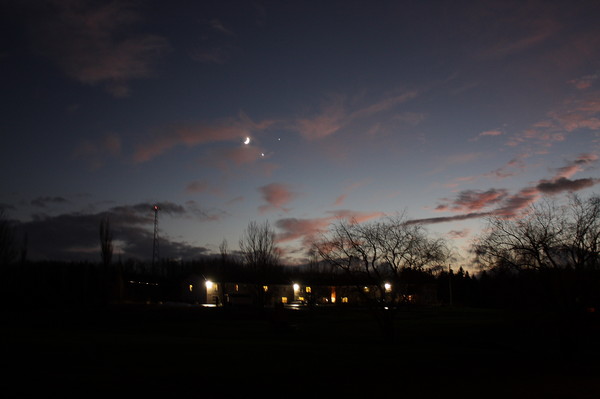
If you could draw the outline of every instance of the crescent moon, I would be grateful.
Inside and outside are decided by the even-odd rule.
[[[244,144],[246,144],[246,145],[250,143],[250,137],[246,137],[245,142],[244,140]]]

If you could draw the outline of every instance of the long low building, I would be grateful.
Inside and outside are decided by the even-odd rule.
[[[307,285],[299,283],[259,285],[255,284],[206,280],[188,285],[189,293],[188,297],[196,302],[211,306],[236,305],[250,305],[260,303],[269,306],[278,304],[297,305],[360,304],[364,302],[365,296],[376,296],[377,286],[327,285]],[[434,285],[407,285],[403,286],[401,290],[394,290],[400,302],[418,304],[432,304],[437,303],[437,293]],[[391,286],[387,286],[385,291],[392,292]]]

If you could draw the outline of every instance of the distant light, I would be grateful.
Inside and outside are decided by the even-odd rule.
[[[392,287],[390,283],[385,283],[384,285],[385,289],[387,292],[391,291],[391,287]]]
[[[153,208],[155,211],[159,210],[159,207],[156,205],[155,204]]]
[[[250,137],[246,137],[244,143],[245,145],[246,143],[246,145],[250,143]]]

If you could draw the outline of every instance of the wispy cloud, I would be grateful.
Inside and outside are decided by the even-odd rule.
[[[469,140],[470,141],[478,141],[480,138],[488,136],[499,136],[503,134],[504,133],[500,130],[488,130],[480,133],[475,137]]]
[[[513,146],[518,146],[526,143],[530,143],[539,148],[547,148],[558,142],[564,141],[568,135],[577,130],[584,129],[595,131],[600,131],[600,92],[594,92],[581,96],[567,99],[561,107],[547,113],[547,118],[539,121],[535,123],[530,127],[509,138],[506,145]]]
[[[338,95],[329,97],[321,106],[318,112],[314,115],[296,119],[292,124],[292,129],[298,131],[305,139],[310,140],[322,139],[335,133],[344,127],[358,120],[365,119],[389,110],[416,97],[419,93],[416,91],[406,91],[399,94],[391,95],[383,98],[371,104],[363,105],[349,104],[345,96]],[[423,118],[423,114],[404,114],[405,118],[413,123],[417,123]]]
[[[122,145],[120,137],[116,134],[109,134],[98,140],[84,140],[74,149],[73,156],[77,159],[83,160],[93,169],[97,169],[103,166],[107,161],[120,155],[122,150]]]
[[[217,142],[236,141],[240,144],[245,137],[250,136],[255,132],[263,130],[270,126],[275,122],[267,120],[259,122],[254,122],[244,114],[240,114],[238,118],[228,118],[217,122],[211,125],[184,125],[171,127],[158,134],[153,138],[138,144],[133,156],[133,160],[138,163],[148,161],[178,146],[182,145],[188,147],[192,147],[203,144]],[[248,151],[246,153],[240,152],[231,155],[233,159],[243,160]]]
[[[521,173],[526,169],[526,165],[524,160],[528,155],[524,154],[520,154],[513,158],[508,162],[504,165],[484,175],[486,177],[493,177],[499,179],[504,179],[510,177],[515,176]]]
[[[550,180],[544,180],[540,181],[536,188],[541,192],[545,194],[555,194],[566,191],[576,191],[591,187],[596,184],[600,183],[600,179],[594,178],[584,178],[572,180],[564,177],[559,177],[561,178]]]
[[[600,76],[599,73],[594,73],[570,80],[568,83],[572,85],[576,88],[580,90],[585,90],[591,88],[593,84],[597,81]]]
[[[68,203],[69,201],[63,197],[53,196],[55,197],[48,196],[44,196],[42,197],[38,197],[34,199],[31,201],[31,205],[38,207],[45,208],[50,204],[61,204]]]
[[[285,242],[289,241],[300,240],[305,248],[309,249],[317,236],[327,231],[331,224],[339,220],[343,220],[360,223],[373,219],[384,216],[383,212],[360,212],[349,210],[328,211],[329,216],[318,218],[301,219],[297,218],[286,218],[277,220],[274,226],[283,231],[277,235],[278,242]]]
[[[561,178],[569,178],[575,174],[584,170],[585,170],[585,166],[588,166],[598,160],[598,156],[595,154],[587,153],[583,153],[563,167],[558,168],[554,179]]]
[[[154,64],[169,48],[168,40],[158,35],[135,32],[132,27],[142,19],[139,13],[127,2],[99,2],[85,1],[73,2],[51,1],[38,4],[44,8],[43,18],[31,21],[31,28],[34,44],[40,53],[50,58],[70,77],[82,83],[93,85],[100,84],[116,97],[128,96],[130,90],[128,82],[133,79],[147,78],[155,75]]]
[[[200,40],[189,52],[190,57],[194,60],[203,64],[225,64],[234,56],[238,49],[235,43],[237,35],[233,28],[218,18],[211,18],[201,25],[203,29],[200,36]]]
[[[542,179],[530,186],[525,187],[512,194],[506,189],[499,189],[493,188],[486,191],[466,190],[459,192],[455,198],[450,199],[446,198],[436,207],[436,211],[443,211],[460,212],[458,215],[409,220],[409,223],[421,223],[425,224],[449,222],[479,218],[491,215],[498,215],[508,217],[512,217],[535,202],[543,195],[554,195],[565,192],[573,192],[588,188],[600,183],[600,178],[584,178],[572,180],[567,177],[585,169],[581,166],[588,165],[598,160],[596,154],[579,154],[579,156],[565,166],[557,169],[557,173],[551,179]]]
[[[508,194],[507,190],[503,189],[490,189],[486,191],[469,190],[461,191],[456,198],[451,200],[445,199],[445,203],[441,204],[436,207],[436,211],[442,211],[469,212],[478,211],[496,204],[503,200]]]
[[[349,194],[345,193],[337,197],[334,203],[334,206],[342,206],[345,201],[348,195]]]
[[[507,14],[502,12],[501,2],[496,4],[486,4],[485,12],[488,16],[490,12],[498,11],[498,23],[491,26],[486,26],[486,33],[482,35],[484,50],[477,54],[479,58],[497,59],[515,55],[539,46],[556,36],[561,31],[561,25],[550,10],[540,10],[540,6],[525,4],[518,8],[517,12]]]
[[[470,152],[466,153],[459,153],[447,156],[441,160],[437,167],[429,172],[431,174],[436,174],[446,170],[449,166],[467,164],[481,158],[484,154],[480,152]]]
[[[343,205],[347,198],[350,193],[351,192],[366,184],[366,181],[360,181],[348,185],[348,186],[344,188],[344,193],[343,193],[336,198],[333,205],[337,207]]]
[[[285,206],[298,196],[298,194],[292,191],[289,185],[278,183],[273,183],[260,187],[259,190],[266,204],[259,206],[259,211],[263,213],[274,210],[281,210],[287,212],[290,210],[283,207]]]

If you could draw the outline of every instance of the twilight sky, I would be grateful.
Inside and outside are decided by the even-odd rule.
[[[572,191],[585,197],[599,191],[600,132],[600,2],[589,0],[553,1],[123,1],[6,1],[1,5],[0,72],[1,92],[0,207],[27,234],[30,259],[99,260],[98,226],[101,215],[109,214],[116,243],[116,255],[146,259],[152,258],[153,203],[160,204],[161,257],[190,259],[217,251],[224,238],[233,252],[249,221],[268,222],[275,228],[286,263],[302,262],[312,236],[342,217],[364,221],[404,212],[409,220],[422,222],[433,235],[444,236],[460,251],[484,226],[485,214],[511,215],[547,195],[563,200]]]

